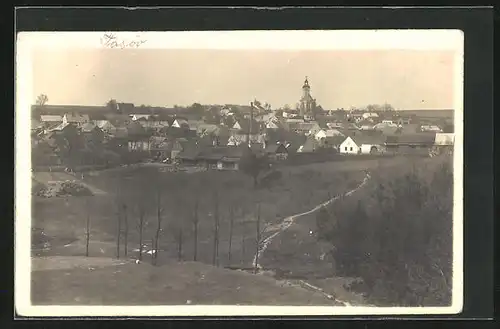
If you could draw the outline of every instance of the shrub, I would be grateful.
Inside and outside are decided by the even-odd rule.
[[[452,242],[452,184],[453,176],[450,163],[441,163],[431,176],[429,170],[413,168],[397,176],[385,178],[377,177],[378,183],[373,186],[375,191],[354,204],[346,199],[343,204],[336,205],[334,214],[325,215],[322,211],[318,217],[318,226],[322,232],[321,238],[334,244],[333,256],[338,270],[344,275],[362,277],[368,298],[379,304],[405,306],[441,306],[449,304],[451,300]]]

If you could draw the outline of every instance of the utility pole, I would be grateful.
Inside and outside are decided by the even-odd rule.
[[[252,102],[250,102],[251,109],[250,110],[250,122],[248,130],[247,140],[249,148],[251,146],[251,142],[250,138],[252,130],[253,118],[254,103]]]

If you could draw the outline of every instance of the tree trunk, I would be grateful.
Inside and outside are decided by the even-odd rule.
[[[127,209],[125,204],[123,209],[124,213],[124,256],[127,257],[128,253],[128,242],[129,224],[128,222]]]
[[[182,261],[182,252],[183,236],[183,232],[182,228],[179,229],[178,244],[178,261]]]
[[[218,261],[218,254],[217,256],[218,248],[218,216],[219,218],[218,209],[218,197],[217,192],[215,192],[214,197],[214,237],[213,254],[213,258],[212,262],[214,266],[216,266]]]
[[[143,247],[143,232],[144,218],[144,214],[142,209],[140,209],[139,230],[139,255],[138,257],[140,261],[142,261]]]
[[[229,212],[230,220],[229,237],[228,256],[228,260],[229,266],[231,263],[231,258],[232,240],[233,232],[234,216],[233,209],[234,208],[230,207]]]
[[[194,232],[194,250],[193,261],[197,261],[197,257],[198,241],[198,208],[199,204],[198,197],[195,202],[194,216],[193,220]]]
[[[161,228],[161,220],[162,222],[161,213],[161,196],[160,191],[158,191],[157,198],[157,226],[155,238],[154,257],[154,263],[156,266],[158,257],[159,249],[159,239]]]
[[[87,213],[86,230],[86,257],[90,256],[89,255],[89,250],[90,232],[90,211],[87,202]]]
[[[258,205],[257,212],[256,235],[256,252],[255,257],[254,272],[256,273],[258,272],[258,268],[259,254],[261,240],[260,223],[260,202]]]
[[[120,246],[121,228],[121,217],[120,210],[118,210],[117,221],[117,259],[121,258],[120,257]]]
[[[241,245],[242,254],[241,259],[241,263],[243,264],[245,260],[245,238],[246,237],[242,236]]]

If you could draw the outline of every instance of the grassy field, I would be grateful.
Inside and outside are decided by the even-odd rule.
[[[155,266],[145,263],[118,262],[108,258],[58,257],[54,259],[48,258],[35,259],[35,269],[32,273],[32,303],[39,305],[179,305],[193,304],[210,305],[279,305],[285,306],[294,305],[340,305],[326,298],[322,294],[264,276],[258,276],[240,271],[233,271],[193,262],[169,262],[161,266]]]
[[[192,284],[200,290],[181,294],[183,298],[200,302],[229,303],[226,297],[214,298],[214,294],[230,295],[230,289],[216,286],[232,273],[209,266],[214,276],[213,287],[197,286],[189,278],[193,266],[205,266],[213,262],[214,212],[214,192],[218,193],[220,228],[218,255],[218,266],[251,267],[256,248],[256,202],[261,204],[261,228],[266,223],[280,223],[284,217],[309,210],[331,197],[352,190],[363,180],[366,171],[390,171],[411,166],[414,160],[406,158],[385,159],[361,161],[344,161],[336,163],[322,163],[280,168],[281,178],[266,187],[254,189],[252,179],[239,172],[162,173],[156,168],[126,168],[122,170],[105,171],[93,176],[85,175],[84,182],[96,190],[103,191],[99,196],[41,199],[33,198],[32,227],[45,234],[35,233],[33,241],[33,256],[62,257],[85,255],[85,226],[88,215],[91,221],[89,258],[116,258],[117,205],[127,204],[130,233],[128,258],[137,258],[138,236],[137,230],[138,206],[143,205],[146,209],[147,223],[144,230],[144,242],[150,246],[157,220],[157,189],[161,190],[160,201],[163,219],[158,268],[145,271],[131,269],[117,274],[107,267],[93,271],[77,269],[56,269],[34,272],[32,279],[35,293],[33,298],[43,303],[59,300],[55,291],[68,289],[67,297],[62,298],[69,303],[120,303],[127,296],[99,296],[98,291],[103,289],[106,281],[111,280],[114,288],[121,279],[115,276],[126,276],[125,281],[143,282],[152,272],[159,273],[157,282],[167,282],[163,275],[167,268],[174,268],[172,285],[186,286]],[[318,242],[316,237],[315,214],[302,217],[273,241],[260,261],[263,268],[284,270],[293,279],[314,279],[317,286],[326,287],[325,291],[349,295],[339,282],[331,286],[332,266],[320,257],[331,247]],[[194,200],[199,197],[198,262],[206,264],[184,263],[173,265],[178,256],[178,241],[176,237],[179,227],[183,228],[182,260],[193,261],[194,249],[193,227],[191,221],[194,211]],[[253,287],[254,292],[242,294],[238,303],[263,303],[267,300],[277,303],[275,299],[258,296],[270,288],[263,282],[260,287]],[[166,297],[160,293],[157,297],[148,297],[144,293],[135,291],[138,295],[126,301],[132,304],[144,303],[150,298],[151,303],[179,303],[179,297]],[[229,207],[234,209],[235,215],[230,261],[229,256]],[[296,304],[313,303],[331,303],[318,293],[320,300],[305,296]],[[259,280],[276,280],[258,275],[249,286],[261,284]],[[145,255],[142,265],[149,266],[151,255]],[[86,284],[90,286],[88,293],[71,291],[73,284],[78,291],[84,291]],[[49,248],[42,249],[43,242],[50,242]],[[167,291],[178,289],[166,285]],[[75,301],[73,296],[81,296],[79,301]],[[237,271],[238,275],[252,276]]]
[[[47,237],[53,237],[51,250],[42,253],[54,255],[81,255],[85,251],[83,241],[87,216],[91,218],[91,255],[102,256],[116,256],[117,204],[127,204],[128,210],[130,255],[134,255],[133,249],[138,249],[137,206],[142,203],[147,209],[147,222],[144,233],[144,242],[150,245],[157,221],[156,189],[159,185],[162,190],[161,201],[163,212],[161,247],[166,258],[177,258],[177,236],[179,227],[183,228],[183,259],[189,260],[193,259],[194,244],[192,223],[194,199],[199,196],[199,213],[198,260],[209,264],[213,261],[214,193],[218,193],[218,208],[220,220],[219,264],[249,266],[255,252],[256,222],[256,204],[261,203],[261,223],[278,223],[283,217],[310,209],[319,203],[354,186],[362,180],[364,173],[356,171],[347,173],[324,172],[305,166],[300,170],[296,167],[281,168],[282,177],[266,188],[253,188],[251,179],[239,172],[203,172],[190,174],[178,173],[159,173],[156,168],[143,168],[120,172],[107,172],[95,177],[88,176],[84,179],[87,184],[108,193],[97,196],[42,199],[34,197],[33,212],[33,227],[43,230]],[[228,258],[229,232],[229,207],[234,209],[234,222],[230,263]],[[63,247],[72,241],[72,245]]]

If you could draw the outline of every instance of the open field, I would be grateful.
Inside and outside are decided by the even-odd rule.
[[[183,227],[182,260],[193,260],[194,252],[193,228],[191,222],[194,206],[194,197],[199,196],[198,262],[209,264],[213,263],[214,209],[214,190],[218,191],[220,223],[220,233],[217,262],[221,267],[246,268],[251,267],[256,248],[255,202],[261,201],[261,227],[267,223],[278,224],[287,216],[310,210],[330,197],[350,191],[360,184],[365,176],[365,171],[378,172],[408,168],[416,163],[423,163],[429,159],[389,158],[380,160],[348,161],[280,168],[282,178],[265,187],[254,189],[250,178],[238,172],[203,172],[191,174],[175,173],[159,173],[157,168],[129,168],[119,171],[105,171],[96,176],[86,176],[84,180],[90,186],[106,192],[98,196],[42,199],[33,197],[33,216],[32,226],[38,230],[33,239],[33,256],[85,256],[85,225],[87,216],[91,217],[91,233],[89,249],[90,259],[116,258],[117,206],[123,204],[128,205],[128,217],[130,228],[128,243],[128,258],[138,258],[137,208],[139,204],[146,206],[147,223],[144,229],[143,241],[151,250],[151,241],[156,223],[156,188],[161,187],[161,205],[164,210],[158,262],[160,268],[144,271],[116,274],[110,268],[90,270],[64,268],[33,273],[33,285],[39,285],[37,298],[42,303],[51,303],[51,291],[42,287],[70,287],[77,276],[89,276],[74,288],[84,290],[85,285],[101,285],[92,281],[95,274],[113,282],[122,280],[115,275],[127,275],[126,282],[136,274],[138,283],[152,271],[164,271],[166,265],[178,268],[178,276],[173,275],[171,285],[186,285],[182,272],[190,270],[185,263],[173,265],[178,256],[178,240],[175,233]],[[315,213],[302,217],[274,240],[259,262],[265,269],[278,270],[285,273],[284,277],[290,280],[313,280],[315,285],[331,294],[344,296],[359,303],[360,297],[346,290],[343,285],[349,278],[338,278],[335,284],[331,283],[334,272],[331,263],[320,257],[332,246],[317,241]],[[71,303],[118,303],[127,300],[130,304],[145,303],[148,298],[141,291],[139,299],[98,295],[98,288],[94,296],[74,292],[81,300],[75,301],[70,292],[64,299]],[[224,294],[214,281],[212,288],[197,287],[208,290],[193,297],[194,292],[182,294],[182,298],[218,303],[225,303],[226,299],[214,299],[215,294]],[[251,303],[253,299],[265,304],[258,294],[268,289],[265,282],[252,294],[246,292],[239,303]],[[230,261],[229,256],[229,205],[235,210]],[[151,303],[183,303],[178,297],[151,297]],[[322,301],[306,298],[295,303],[303,305],[309,301],[317,305],[331,302],[320,293],[316,293]],[[209,267],[216,276],[230,275],[225,270]],[[140,266],[149,266],[151,256],[146,254]],[[270,282],[277,282],[273,278],[256,276]],[[253,276],[238,271],[238,275]],[[158,279],[163,284],[168,281]],[[123,259],[123,245],[121,255]]]
[[[87,262],[88,258],[71,257],[70,262],[79,263],[72,268],[58,265],[65,262],[60,258],[54,260],[42,258],[38,261],[40,269],[46,263],[44,269],[32,271],[32,302],[39,305],[47,304],[72,305],[182,305],[188,304],[243,305],[263,305],[339,305],[317,292],[309,291],[297,285],[293,285],[264,276],[258,276],[240,271],[233,271],[193,262],[178,263],[170,262],[158,267],[145,263],[138,264],[127,262],[119,263],[109,260],[107,265],[103,259],[92,258],[99,261]],[[49,268],[51,264],[56,265],[53,269]]]

